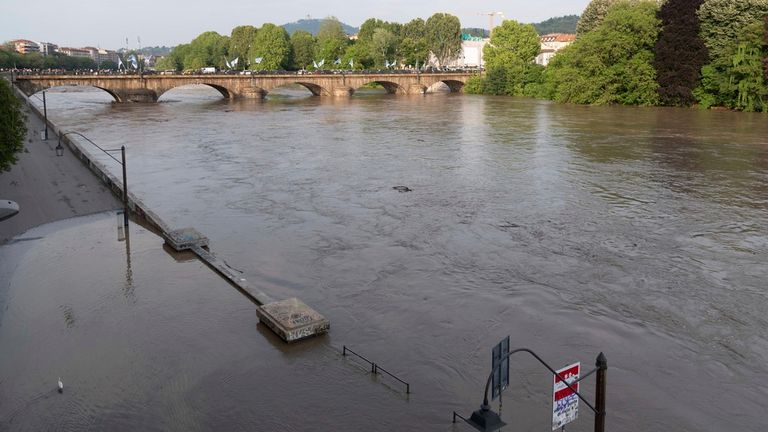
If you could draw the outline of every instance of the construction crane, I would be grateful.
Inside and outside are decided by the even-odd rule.
[[[494,25],[494,17],[498,15],[499,16],[503,18],[504,18],[504,16],[503,12],[488,12],[486,13],[478,13],[478,15],[485,15],[489,17],[489,36],[493,29]]]

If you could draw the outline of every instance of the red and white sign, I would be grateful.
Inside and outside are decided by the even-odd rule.
[[[575,420],[578,415],[578,408],[579,400],[577,395],[556,375],[554,376],[553,399],[553,412],[552,429],[555,430]],[[563,377],[569,385],[578,379],[580,374],[580,364],[578,362],[556,371],[559,375]],[[579,382],[571,385],[577,392],[579,389]]]

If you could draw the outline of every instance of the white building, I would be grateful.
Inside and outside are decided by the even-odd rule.
[[[539,54],[535,60],[536,64],[546,66],[555,54],[560,50],[571,44],[576,38],[576,34],[552,33],[540,37],[540,44],[541,49]]]
[[[444,66],[450,68],[480,68],[484,67],[483,47],[491,40],[487,38],[474,37],[466,34],[462,34],[461,51],[455,59],[448,62],[444,65],[440,65],[436,57],[431,52],[428,65],[436,67]]]

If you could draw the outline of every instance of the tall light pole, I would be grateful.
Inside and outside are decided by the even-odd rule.
[[[128,187],[127,182],[127,171],[125,151],[125,145],[118,149],[104,149],[79,132],[73,131],[67,131],[69,132],[60,133],[58,137],[58,143],[55,149],[57,156],[63,156],[63,151],[64,149],[61,142],[61,137],[71,134],[78,135],[106,154],[116,162],[122,166],[123,189],[122,198],[123,203],[124,225],[127,230],[129,223]],[[121,161],[114,157],[111,152],[121,152]]]

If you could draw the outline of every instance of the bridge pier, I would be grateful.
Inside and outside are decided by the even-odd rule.
[[[248,99],[264,99],[268,92],[260,87],[254,86],[248,86],[241,89],[239,93],[234,96],[236,97]]]
[[[421,84],[415,83],[416,84],[411,84],[408,89],[408,94],[420,94],[422,95],[426,93],[427,89],[427,87]]]
[[[350,97],[354,93],[354,89],[350,87],[343,86],[341,87],[334,87],[332,91],[332,96],[337,97]]]
[[[156,103],[158,99],[157,93],[155,91],[144,88],[138,88],[134,89],[127,89],[113,90],[112,93],[116,98],[118,103],[119,102]]]

